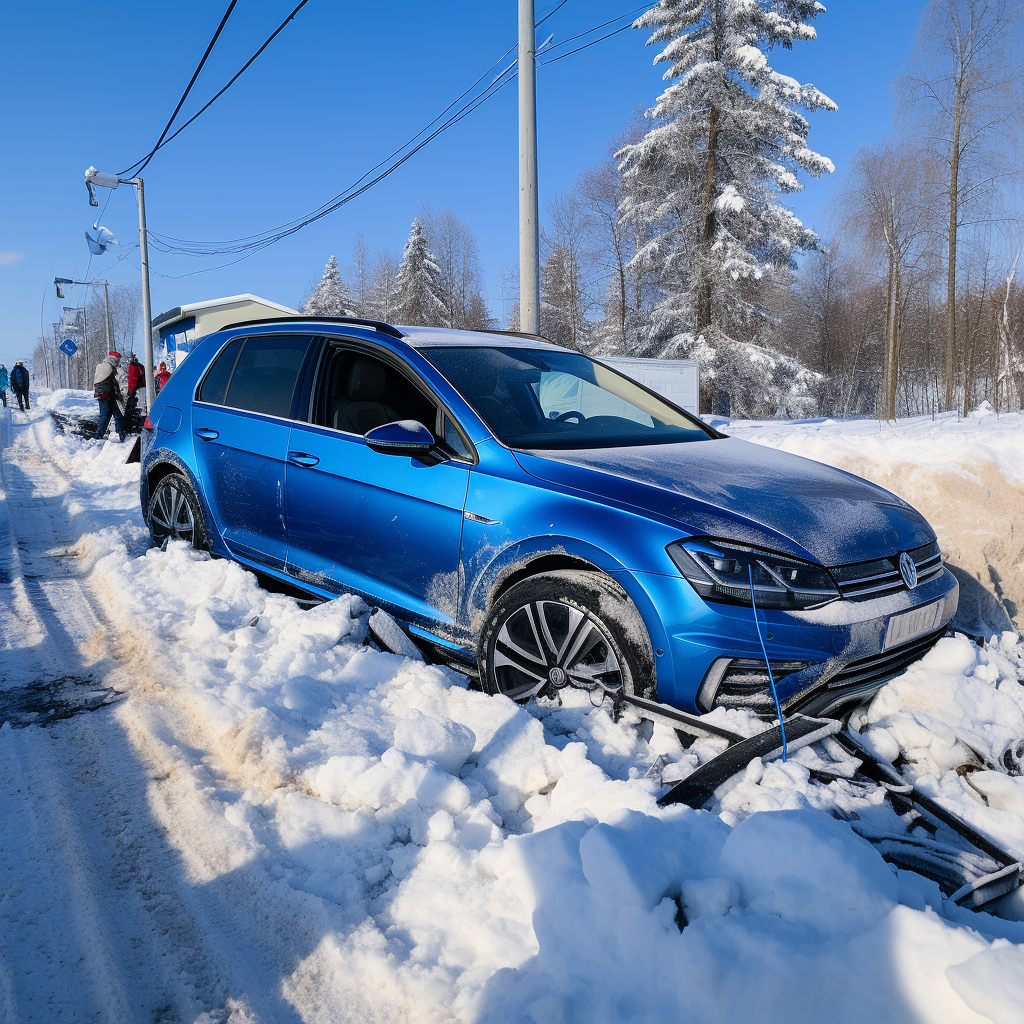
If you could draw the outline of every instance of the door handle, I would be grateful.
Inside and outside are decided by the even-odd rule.
[[[216,439],[219,437],[219,431],[209,428],[201,427],[194,430],[195,434],[202,439],[208,441]]]
[[[288,452],[288,461],[295,465],[305,467],[313,467],[319,464],[319,458],[313,455],[301,452]]]

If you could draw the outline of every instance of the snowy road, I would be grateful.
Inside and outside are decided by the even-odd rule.
[[[932,882],[890,867],[848,827],[851,819],[889,829],[903,827],[887,806],[844,782],[816,783],[814,749],[800,750],[787,764],[754,762],[703,811],[656,807],[657,795],[717,751],[712,740],[683,750],[673,733],[628,720],[616,724],[581,695],[563,705],[522,708],[468,689],[465,678],[363,647],[365,605],[349,597],[309,610],[260,589],[250,573],[179,546],[149,552],[137,507],[137,468],[122,465],[125,449],[57,436],[44,410],[0,419],[0,1023],[97,1021],[195,1024],[352,1021],[571,1022],[890,1022],[1019,1024],[1024,995],[1024,924],[960,910]],[[918,784],[1024,857],[1024,778],[978,770],[967,785],[955,767],[979,755],[993,764],[1024,735],[1024,646],[1009,632],[984,650],[951,638],[884,690],[871,708],[869,741],[902,757]],[[728,727],[748,734],[762,726],[738,712],[716,712]],[[1024,898],[1001,908],[1010,917],[1024,917]]]
[[[130,645],[120,644],[76,557],[77,534],[65,499],[72,482],[48,459],[38,439],[46,424],[12,426],[9,409],[4,424],[0,483],[5,498],[0,538],[5,545],[0,631],[3,641],[1,716],[10,723],[0,744],[0,987],[0,1021],[194,1021],[206,1012],[212,1022],[251,1008],[255,1019],[290,1020],[296,1016],[261,979],[259,949],[252,948],[234,910],[246,893],[200,890],[185,876],[179,856],[149,808],[154,798],[173,806],[175,782],[143,757],[105,705],[135,677]]]

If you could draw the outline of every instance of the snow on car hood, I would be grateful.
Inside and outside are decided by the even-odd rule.
[[[817,462],[734,438],[698,442],[605,449],[516,452],[516,458],[525,471],[542,480],[627,503],[679,523],[684,532],[736,540],[832,565],[863,561],[918,547],[935,539],[934,533],[922,515],[891,492],[853,475]]]

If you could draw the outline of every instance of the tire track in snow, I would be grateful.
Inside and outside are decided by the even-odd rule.
[[[248,919],[234,914],[231,887],[222,883],[215,893],[196,884],[154,813],[153,805],[167,802],[172,779],[162,779],[140,759],[124,724],[107,710],[42,727],[0,729],[0,1017],[4,1022],[101,1020],[158,1022],[294,1020],[294,1013],[280,997],[277,972],[262,977],[258,967],[269,965],[247,939]],[[0,584],[0,626],[4,647],[0,686],[4,693],[46,678],[95,676],[99,680],[129,682],[113,658],[112,633],[71,552],[77,539],[64,506],[68,482],[44,454],[36,433],[40,426],[37,414],[25,426],[4,424],[0,457],[0,489],[8,530],[0,536],[9,577]]]

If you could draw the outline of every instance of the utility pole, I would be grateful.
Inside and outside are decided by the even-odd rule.
[[[117,188],[120,183],[127,183],[135,186],[139,213],[139,232],[141,275],[144,326],[145,360],[145,372],[147,403],[147,410],[151,409],[156,397],[153,369],[152,318],[151,309],[147,230],[143,179],[138,176],[132,179],[119,179],[116,174],[101,172],[92,166],[85,171],[85,182],[90,196],[90,205],[99,206],[98,201],[95,196],[95,187]]]
[[[145,373],[147,403],[147,412],[152,409],[156,397],[153,364],[152,324],[147,229],[143,178],[137,177],[131,180],[136,187],[139,213],[140,262],[141,269],[144,330]]]
[[[519,0],[518,79],[519,103],[519,199],[520,221],[520,330],[525,333],[539,334],[540,289],[539,274],[539,224],[535,64],[536,42],[534,0]]]
[[[113,349],[111,325],[109,305],[109,300],[108,281],[104,279],[102,282],[104,289],[105,315],[106,336],[107,342],[108,352]]]

